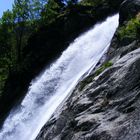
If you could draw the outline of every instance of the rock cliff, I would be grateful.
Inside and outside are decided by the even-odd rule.
[[[127,26],[129,24],[130,20],[139,15],[140,9],[140,0],[128,0],[123,2],[120,8],[120,26],[117,31],[112,41],[110,48],[107,53],[105,63],[93,70],[92,74],[85,79],[80,82],[75,89],[72,94],[58,110],[52,117],[50,120],[42,129],[36,140],[139,140],[140,138],[140,73],[140,41],[137,35],[134,37],[125,37],[120,39],[119,33],[123,26]],[[107,63],[112,63],[105,68],[101,70]],[[139,30],[139,28],[136,29]]]

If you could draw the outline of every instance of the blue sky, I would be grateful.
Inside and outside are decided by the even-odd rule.
[[[15,1],[13,0],[0,0],[0,18],[2,15],[4,10],[5,11],[8,9],[10,9],[11,11],[12,7],[12,3]]]

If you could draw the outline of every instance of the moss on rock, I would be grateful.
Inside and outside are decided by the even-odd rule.
[[[82,91],[87,84],[91,83],[94,78],[100,74],[106,69],[112,66],[114,64],[110,61],[109,61],[105,63],[95,71],[95,73],[89,76],[84,80],[80,83],[79,91]]]

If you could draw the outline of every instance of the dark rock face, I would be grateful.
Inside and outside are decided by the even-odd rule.
[[[36,140],[140,140],[140,102],[139,104],[140,97],[140,43],[139,39],[135,40],[130,38],[119,42],[116,35],[115,35],[113,39],[109,50],[107,54],[107,61],[113,62],[113,66],[108,68],[98,76],[94,77],[91,76],[86,78],[84,81],[90,81],[83,86],[83,81],[77,85],[71,96],[67,99],[63,105],[52,117],[48,123],[43,127]],[[121,24],[123,24],[129,19],[130,19],[140,11],[139,4],[140,6],[140,1],[138,0],[125,1],[121,7]],[[93,76],[96,70],[92,72]],[[80,89],[82,85],[82,90]]]

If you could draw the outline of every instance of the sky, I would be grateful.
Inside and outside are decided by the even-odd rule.
[[[11,10],[12,8],[12,2],[13,4],[14,0],[0,0],[0,18],[2,16],[3,12],[9,9]]]

